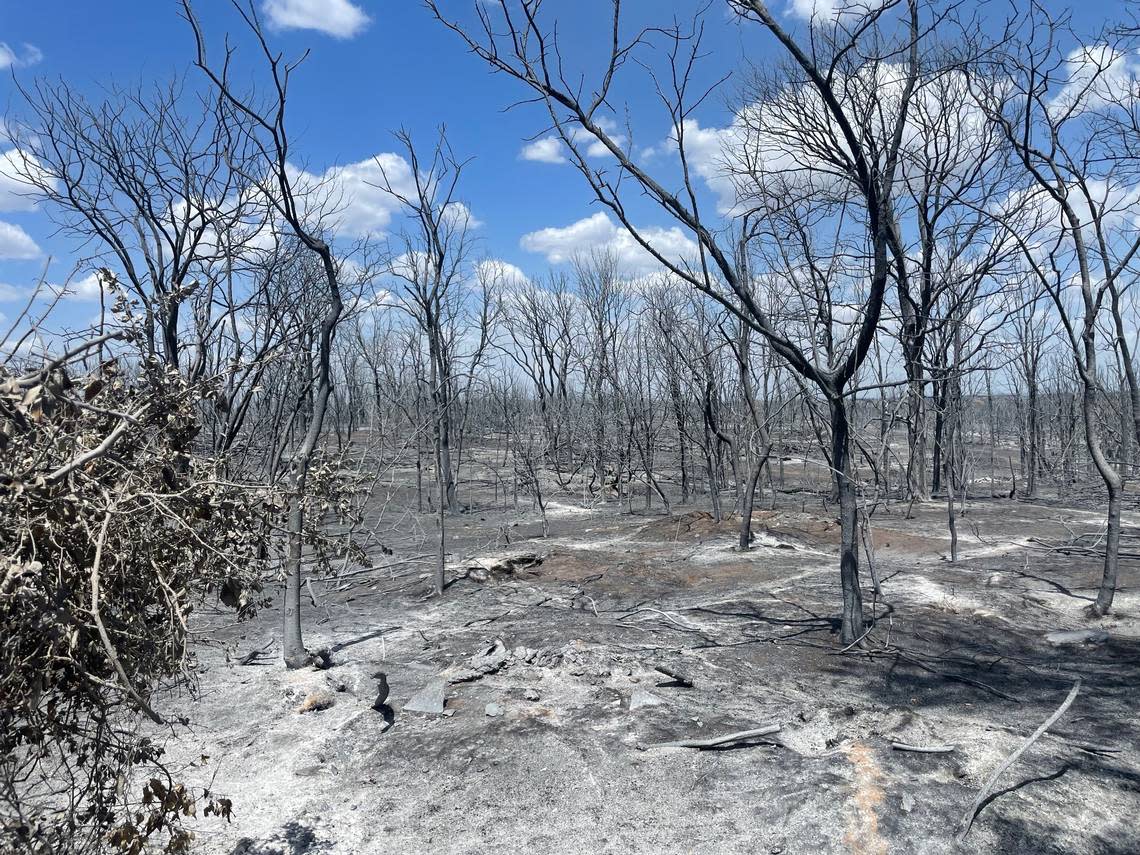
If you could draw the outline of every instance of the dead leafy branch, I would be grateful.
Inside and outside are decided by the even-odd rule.
[[[140,731],[136,711],[165,724],[151,704],[152,693],[162,684],[192,684],[189,663],[190,615],[206,593],[213,592],[243,613],[255,609],[261,582],[273,562],[262,535],[280,513],[269,491],[247,489],[221,477],[220,461],[189,454],[200,411],[214,392],[210,383],[189,384],[176,370],[134,350],[131,334],[127,345],[111,356],[97,338],[37,367],[24,367],[13,357],[0,366],[0,549],[0,620],[5,640],[0,657],[0,823],[15,852],[51,853],[97,851],[107,843],[127,853],[157,846],[167,852],[186,852],[190,839],[179,823],[204,801],[206,812],[228,815],[229,802],[182,788],[162,767],[160,742]],[[129,774],[154,769],[141,794],[126,784]],[[99,364],[89,367],[83,359],[101,349]]]

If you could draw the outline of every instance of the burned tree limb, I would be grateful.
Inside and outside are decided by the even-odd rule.
[[[958,840],[963,841],[971,829],[975,819],[1000,776],[1066,712],[1079,693],[1082,681],[1078,678],[1062,703],[1037,729],[1026,741],[1004,760],[986,782],[963,818]]]
[[[705,739],[689,739],[645,744],[640,742],[637,746],[639,750],[645,750],[659,748],[692,748],[700,750],[718,747],[724,745],[762,737],[776,733],[781,730],[781,725],[777,723],[757,728]]]
[[[693,678],[667,665],[655,665],[654,670],[664,675],[669,677],[676,683],[687,688],[692,688],[694,684]]]
[[[892,749],[897,751],[930,754],[938,754],[951,753],[957,750],[957,746],[950,744],[939,744],[926,746],[922,746],[899,742],[891,742]]]

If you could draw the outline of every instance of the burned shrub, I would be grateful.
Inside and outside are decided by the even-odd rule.
[[[95,851],[108,847],[121,851],[186,851],[190,839],[178,820],[205,805],[205,813],[229,817],[229,801],[185,790],[162,766],[161,734],[146,735],[138,713],[165,724],[149,701],[159,686],[191,684],[188,649],[190,613],[211,590],[240,610],[252,610],[269,562],[264,533],[273,527],[276,502],[265,491],[229,482],[219,461],[190,454],[201,404],[212,393],[208,384],[190,384],[172,369],[144,356],[105,356],[97,367],[83,371],[79,359],[103,350],[107,343],[93,340],[39,369],[23,371],[0,364],[0,699],[0,851],[51,853]]]

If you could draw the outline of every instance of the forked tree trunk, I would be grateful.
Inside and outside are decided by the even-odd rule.
[[[303,442],[292,463],[294,470],[291,488],[285,568],[285,589],[282,613],[283,627],[283,656],[286,666],[291,669],[303,667],[313,660],[303,643],[301,624],[301,575],[305,512],[303,502],[309,471],[323,428],[333,385],[331,354],[333,338],[343,310],[336,271],[329,248],[324,242],[309,238],[308,244],[321,258],[328,286],[330,304],[328,312],[322,321],[318,347],[318,380],[311,416]]]

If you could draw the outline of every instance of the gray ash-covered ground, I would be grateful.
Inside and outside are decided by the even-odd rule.
[[[837,638],[836,527],[824,509],[785,496],[777,510],[757,513],[755,549],[734,551],[735,525],[685,507],[671,514],[624,515],[613,503],[587,510],[566,502],[550,507],[551,537],[539,539],[536,517],[477,507],[452,519],[453,581],[442,599],[431,597],[424,568],[360,578],[346,590],[315,583],[318,607],[307,604],[307,644],[333,650],[329,670],[285,671],[276,646],[250,666],[236,661],[277,636],[274,611],[239,625],[222,612],[200,615],[200,698],[166,698],[164,707],[192,721],[169,745],[168,757],[187,781],[233,799],[233,821],[195,820],[198,848],[205,853],[752,853],[886,852],[1123,853],[1140,852],[1140,749],[1136,708],[1140,675],[1140,601],[1133,562],[1126,562],[1114,615],[1092,623],[1081,614],[1099,581],[1096,557],[1048,552],[1036,542],[1097,529],[1097,514],[1084,509],[993,499],[968,504],[960,562],[950,565],[942,504],[878,511],[873,536],[883,595],[866,649],[843,652]],[[1083,688],[1069,712],[1002,777],[963,844],[955,840],[964,813],[990,774],[1062,701],[1077,677]],[[647,747],[656,742],[714,736],[779,722],[779,734],[709,750]],[[448,679],[444,715],[404,711],[402,705],[434,681]],[[1053,645],[1047,632],[1093,628],[1108,633],[1099,643]],[[953,744],[952,753],[928,754],[893,751],[893,740],[923,746]],[[373,709],[380,671],[388,675],[390,716]],[[693,678],[689,688],[654,670],[660,665]],[[495,543],[505,525],[513,542]]]

